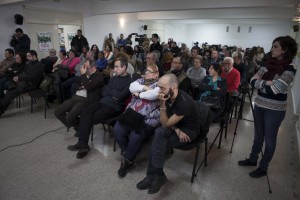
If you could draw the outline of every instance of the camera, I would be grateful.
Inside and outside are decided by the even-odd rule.
[[[195,42],[194,45],[194,46],[198,46],[199,44],[199,42]]]

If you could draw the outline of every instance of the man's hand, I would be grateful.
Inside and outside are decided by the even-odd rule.
[[[84,74],[86,74],[87,70],[88,69],[84,66],[83,65],[80,69],[80,73],[83,75]]]
[[[14,76],[13,79],[14,82],[18,82],[19,77],[18,76]]]
[[[191,142],[191,141],[188,135],[179,129],[177,128],[175,131],[180,140],[180,142]]]

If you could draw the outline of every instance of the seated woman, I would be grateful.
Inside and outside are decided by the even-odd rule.
[[[59,65],[55,74],[54,75],[55,79],[54,80],[54,88],[57,94],[58,99],[61,104],[65,99],[65,94],[69,93],[71,94],[71,91],[63,91],[65,90],[63,87],[63,82],[64,82],[71,77],[74,77],[75,75],[75,66],[80,63],[80,58],[78,57],[76,57],[77,52],[75,50],[71,49],[68,54],[68,58],[63,60],[60,65]],[[70,95],[69,95],[70,98],[72,96]],[[59,86],[61,85],[62,87]]]
[[[121,153],[124,157],[119,170],[118,169],[118,174],[120,177],[124,177],[129,169],[133,166],[133,162],[140,151],[142,147],[143,143],[145,139],[150,137],[154,132],[155,128],[159,125],[159,121],[160,113],[158,108],[159,104],[158,100],[159,88],[157,85],[159,73],[158,68],[155,64],[147,66],[146,72],[144,77],[137,80],[131,84],[129,89],[133,96],[131,100],[126,109],[130,108],[136,112],[145,116],[143,128],[138,130],[125,124],[125,123],[119,120],[115,123],[114,130],[115,138],[121,149]]]
[[[96,62],[98,58],[99,49],[97,45],[95,44],[93,44],[91,48],[91,50],[94,54],[94,57],[93,57]]]
[[[212,122],[221,114],[225,106],[225,96],[227,92],[227,84],[226,80],[220,77],[221,72],[222,74],[222,69],[220,65],[220,64],[215,63],[217,64],[212,64],[209,69],[209,75],[205,77],[204,78],[202,83],[199,87],[199,88],[202,93],[199,100],[200,102],[207,96],[214,96],[219,97],[221,107],[219,108],[214,108],[210,107],[212,112]]]
[[[196,99],[199,97],[199,93],[200,93],[199,87],[202,82],[203,79],[206,75],[206,71],[202,66],[203,62],[203,58],[199,55],[198,54],[195,58],[194,56],[194,65],[193,67],[188,69],[186,73],[189,78],[190,78],[192,86],[193,92],[193,98]]]

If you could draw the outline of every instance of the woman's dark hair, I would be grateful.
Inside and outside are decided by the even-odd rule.
[[[222,69],[220,64],[216,63],[214,64],[213,64],[210,66],[214,68],[213,69],[218,73],[219,76],[222,72]]]
[[[77,54],[77,51],[73,49],[70,49],[69,52],[72,52],[75,56],[75,57],[79,56]]]
[[[297,43],[292,37],[288,36],[283,36],[275,38],[272,44],[277,41],[279,42],[281,47],[284,52],[284,58],[288,60],[293,60],[297,53],[298,45]]]
[[[67,54],[65,50],[64,50],[62,50],[58,51],[61,52],[65,57]]]
[[[21,59],[21,62],[24,63],[25,63],[27,58],[26,59],[26,54],[22,53],[17,53],[14,55],[19,55]]]
[[[98,53],[99,51],[99,49],[97,45],[95,44],[94,43],[91,47],[91,49],[92,51],[95,46],[96,46]]]

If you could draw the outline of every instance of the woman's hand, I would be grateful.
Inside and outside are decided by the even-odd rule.
[[[274,81],[266,81],[266,85],[269,85],[270,86],[274,84]]]
[[[256,73],[253,77],[253,79],[257,79],[260,80],[261,78],[262,77],[257,74]]]

